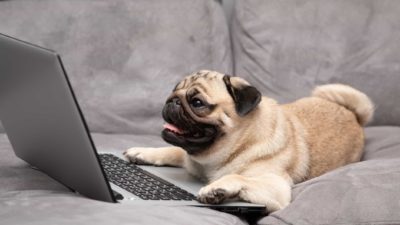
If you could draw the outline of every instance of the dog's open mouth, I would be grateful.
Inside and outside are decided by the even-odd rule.
[[[168,123],[166,123],[165,125],[164,123],[164,128],[169,131],[174,133],[178,135],[184,135],[185,133],[185,131],[177,127],[172,124]]]
[[[203,123],[199,123],[192,119],[184,113],[181,107],[172,107],[171,102],[164,107],[163,112],[163,117],[166,123],[162,132],[162,138],[167,142],[173,145],[178,146],[186,150],[190,154],[196,154],[204,150],[213,143],[215,139],[219,133],[218,127],[215,125]]]
[[[190,129],[186,129],[182,128],[170,123],[166,123],[162,132],[162,136],[164,140],[171,144],[181,147],[186,150],[190,154],[196,154],[206,149],[207,146],[211,145],[216,137],[218,132],[216,127],[212,125],[201,124],[197,124],[197,126]]]
[[[191,130],[177,127],[176,125],[170,123],[166,123],[165,125],[164,123],[164,131],[170,133],[174,134],[174,135],[183,137],[188,140],[190,141],[194,141],[194,139],[197,139],[206,137],[210,137],[214,135],[215,134],[215,130],[214,128],[210,126],[206,127],[202,127],[201,129],[195,129]]]

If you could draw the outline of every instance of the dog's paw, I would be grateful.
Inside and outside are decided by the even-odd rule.
[[[222,203],[225,199],[236,197],[239,193],[240,190],[236,189],[234,189],[231,187],[225,186],[227,187],[222,187],[221,186],[211,184],[204,187],[200,190],[197,198],[200,202],[208,204],[217,204]]]
[[[227,197],[227,191],[224,189],[220,188],[218,189],[212,189],[208,191],[203,191],[201,190],[197,198],[200,202],[208,204],[218,204],[223,202]]]
[[[154,165],[159,166],[164,165],[163,159],[162,155],[158,154],[157,148],[146,148],[134,147],[136,148],[131,148],[125,151],[123,154],[129,161],[136,164],[145,165]]]

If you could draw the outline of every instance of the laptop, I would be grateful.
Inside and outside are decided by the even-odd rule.
[[[108,202],[141,205],[182,205],[202,207],[206,207],[234,214],[262,214],[266,211],[265,206],[261,205],[232,201],[217,205],[202,204],[196,200],[197,193],[205,184],[191,176],[183,168],[146,166],[137,165],[127,162],[122,155],[122,148],[120,154],[97,151],[59,55],[54,51],[4,35],[0,33],[0,118],[16,155],[33,167],[45,173],[75,192],[92,199]]]

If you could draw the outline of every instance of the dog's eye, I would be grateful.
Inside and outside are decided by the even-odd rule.
[[[197,98],[193,98],[190,103],[193,107],[197,108],[202,107],[204,106],[203,102],[199,99]]]

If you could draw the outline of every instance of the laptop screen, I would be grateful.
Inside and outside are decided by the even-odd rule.
[[[82,113],[76,100],[59,56],[55,52],[0,34],[0,118],[16,155],[23,160],[47,174],[51,177],[79,193],[94,199],[110,202],[115,202],[114,197],[99,160]]]

